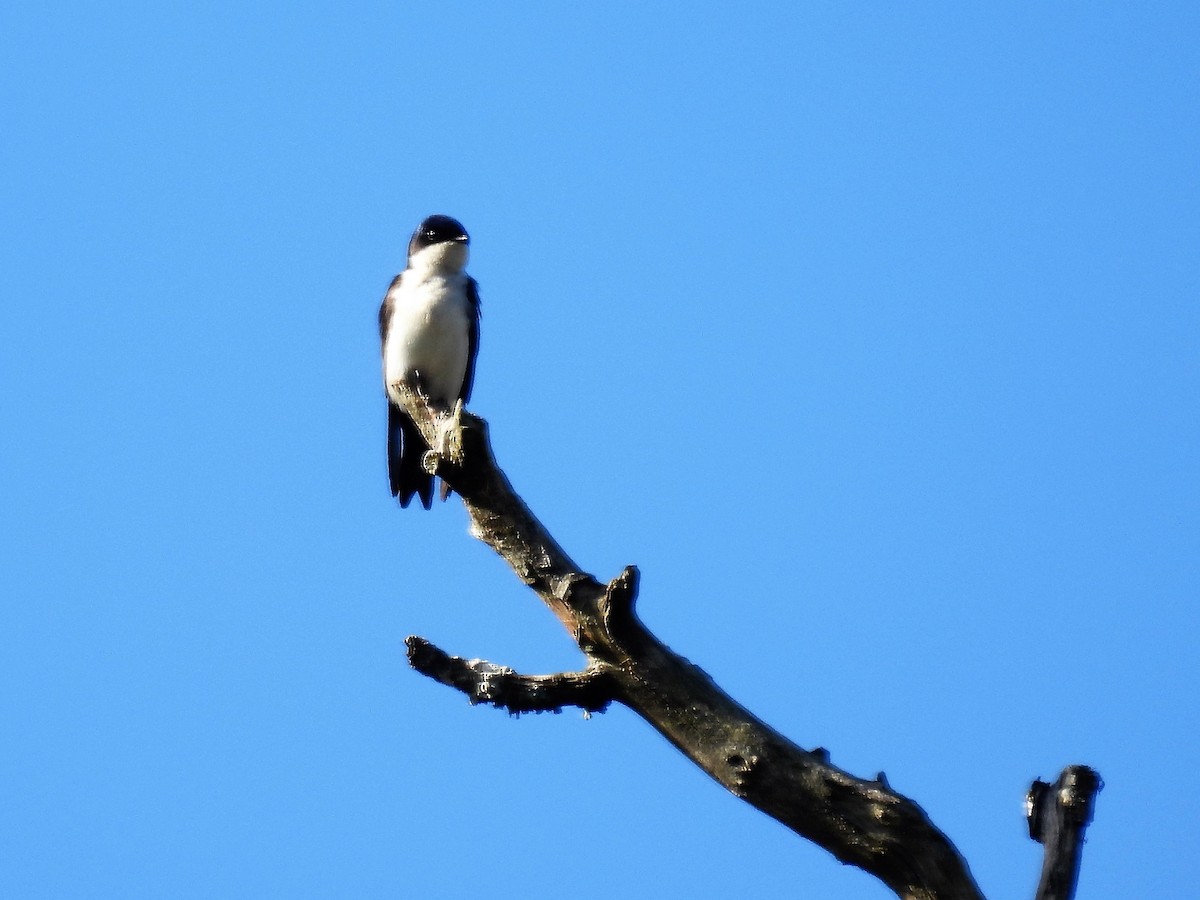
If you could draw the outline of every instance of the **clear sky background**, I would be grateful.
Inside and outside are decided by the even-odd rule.
[[[497,455],[516,487],[574,557],[604,580],[632,562],[643,569],[642,615],[655,632],[768,722],[862,777],[882,770],[957,843],[989,898],[1030,898],[1042,855],[1026,835],[1020,804],[1029,781],[1086,762],[1106,779],[1085,855],[1080,898],[1193,897],[1200,878],[1194,791],[1200,684],[1197,650],[1200,535],[1200,6],[1193,2],[826,4],[116,3],[8,4],[0,15],[0,377],[0,895],[8,897],[890,897],[889,892],[723,792],[627,710],[511,719],[411,673],[402,654],[406,634],[533,673],[576,667],[581,658],[554,618],[467,529],[460,503],[401,512],[388,497],[375,311],[417,221],[433,211],[454,214],[469,227],[485,313],[473,409],[491,422]]]

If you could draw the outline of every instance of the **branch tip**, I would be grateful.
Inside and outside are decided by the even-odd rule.
[[[623,617],[632,617],[638,594],[640,579],[640,573],[637,567],[633,565],[628,565],[621,572],[606,585],[602,602],[606,619],[614,616]]]
[[[479,659],[468,660],[448,654],[423,638],[411,636],[406,641],[410,665],[417,671],[438,682],[463,692],[472,704],[487,704],[507,710],[514,715],[530,712],[561,712],[564,707],[572,706],[581,708],[587,713],[603,712],[616,697],[617,685],[608,666],[594,661],[583,671],[558,673],[550,675],[522,675],[510,668]]]
[[[1103,785],[1098,772],[1086,766],[1074,765],[1066,768],[1053,785],[1035,779],[1026,796],[1025,809],[1030,836],[1045,846],[1042,874],[1036,895],[1037,900],[1069,900],[1074,896],[1079,870],[1085,830],[1092,820],[1095,797]]]

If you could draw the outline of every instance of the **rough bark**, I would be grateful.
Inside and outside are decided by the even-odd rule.
[[[1102,786],[1098,773],[1085,766],[1068,766],[1053,785],[1035,779],[1026,797],[1026,813],[1031,837],[1045,846],[1044,863],[1035,900],[1070,900],[1075,896],[1085,831],[1092,819],[1095,798]]]
[[[431,408],[423,397],[401,385],[407,407],[432,447],[423,464],[461,495],[471,520],[471,533],[494,549],[559,618],[590,662],[583,672],[531,677],[485,661],[454,658],[419,637],[408,638],[409,661],[417,671],[464,692],[474,703],[488,703],[515,713],[556,710],[570,705],[597,712],[614,700],[637,712],[692,761],[731,792],[837,857],[878,877],[900,897],[915,900],[969,900],[982,897],[961,854],[915,802],[893,791],[881,774],[875,780],[858,778],[830,764],[828,752],[820,747],[806,752],[724,693],[704,671],[664,645],[637,617],[638,570],[631,566],[605,585],[581,570],[526,507],[494,460],[486,422],[458,408],[451,412]]]

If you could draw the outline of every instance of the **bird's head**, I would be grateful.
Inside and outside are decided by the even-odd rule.
[[[469,236],[462,224],[452,217],[441,215],[432,215],[423,220],[413,233],[408,250],[408,263],[411,268],[438,269],[448,271],[461,271],[466,265],[468,257]]]

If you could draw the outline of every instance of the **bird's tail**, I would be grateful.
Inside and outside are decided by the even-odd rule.
[[[401,506],[406,508],[414,496],[418,496],[423,507],[428,510],[432,507],[434,477],[423,469],[422,458],[429,447],[410,417],[399,406],[389,402],[387,455],[391,493],[398,498]]]

